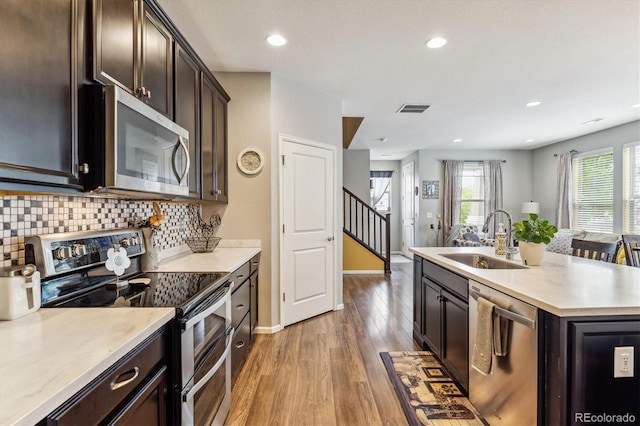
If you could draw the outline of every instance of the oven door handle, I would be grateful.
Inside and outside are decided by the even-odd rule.
[[[212,314],[222,306],[230,300],[231,292],[234,286],[234,282],[231,282],[225,285],[227,288],[224,294],[221,298],[208,308],[182,324],[182,329],[188,329],[192,327],[199,322],[204,318]]]
[[[211,369],[196,383],[191,388],[187,388],[183,394],[183,402],[186,402],[193,398],[196,393],[208,382],[219,369],[224,362],[226,361],[232,346],[231,342],[232,342],[234,330],[231,326],[227,335],[226,343],[226,347],[222,355]]]

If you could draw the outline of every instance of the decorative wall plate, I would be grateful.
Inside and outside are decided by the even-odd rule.
[[[256,174],[261,171],[264,165],[264,159],[262,153],[258,149],[254,148],[246,148],[239,153],[237,161],[238,168],[244,173],[248,175]]]

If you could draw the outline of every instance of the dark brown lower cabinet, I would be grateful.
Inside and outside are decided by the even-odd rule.
[[[110,424],[127,425],[164,425],[168,423],[168,400],[169,382],[167,370],[167,337],[164,330],[151,336],[121,359],[43,420],[40,424],[62,426]]]

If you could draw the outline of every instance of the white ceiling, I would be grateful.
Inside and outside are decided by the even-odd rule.
[[[371,158],[400,159],[418,149],[530,149],[640,119],[640,108],[631,108],[640,102],[640,1],[633,0],[327,0],[157,0],[212,71],[272,72],[343,100],[343,116],[365,117],[349,149],[371,149]],[[432,105],[424,114],[395,114],[403,103],[424,103]],[[265,38],[273,32],[285,36],[289,43],[278,49],[266,44]],[[448,38],[448,44],[439,49],[428,49],[424,42],[436,35]],[[525,107],[527,101],[541,100],[541,106]],[[603,120],[592,124],[580,124],[598,118]],[[457,137],[464,141],[452,143]]]

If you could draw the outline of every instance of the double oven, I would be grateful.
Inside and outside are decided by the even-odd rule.
[[[231,398],[231,347],[234,331],[232,327],[231,295],[234,284],[229,274],[223,273],[142,272],[141,257],[145,255],[144,239],[140,230],[131,228],[111,231],[93,231],[45,235],[25,238],[25,262],[35,264],[41,274],[42,308],[61,307],[175,307],[176,313],[169,351],[171,358],[170,368],[172,379],[170,417],[171,424],[195,425],[222,425],[229,411]],[[107,251],[113,247],[124,247],[132,263],[118,280],[114,273],[106,269]]]

